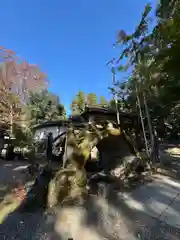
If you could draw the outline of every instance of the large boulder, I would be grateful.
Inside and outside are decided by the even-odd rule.
[[[135,154],[130,147],[128,143],[123,136],[124,135],[115,135],[109,134],[108,136],[102,139],[99,143],[97,147],[99,151],[100,163],[101,167],[103,168],[105,172],[109,172],[115,169],[116,173],[118,168],[119,170],[123,167],[125,158],[131,158],[131,156],[135,156]]]

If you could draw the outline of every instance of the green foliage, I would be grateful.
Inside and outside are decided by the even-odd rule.
[[[17,124],[13,124],[13,134],[15,138],[15,146],[20,147],[29,147],[32,143],[32,134],[30,130],[31,129],[25,129],[20,126]]]
[[[106,100],[104,96],[100,96],[100,100],[99,104],[103,106],[107,106],[109,104],[107,100]]]
[[[33,93],[32,91],[29,97],[27,105],[25,110],[28,117],[29,120],[30,118],[30,124],[31,126],[42,122],[44,121],[55,120],[65,119],[66,115],[65,109],[63,105],[59,103],[59,98],[54,94],[46,90],[45,90],[38,93]]]
[[[126,103],[126,107],[131,107],[128,109],[136,109],[136,98],[138,93],[142,105],[142,109],[144,112],[144,105],[143,96],[146,95],[149,111],[153,121],[154,126],[161,122],[159,127],[165,131],[165,125],[170,126],[173,131],[177,133],[180,131],[179,107],[180,101],[179,97],[180,85],[180,70],[179,66],[180,58],[180,7],[180,0],[170,0],[172,1],[161,0],[157,6],[156,13],[158,20],[152,31],[149,31],[150,21],[149,14],[151,10],[151,6],[148,3],[145,8],[140,22],[132,34],[127,34],[122,29],[118,35],[118,39],[115,45],[116,46],[120,45],[122,50],[117,61],[119,65],[116,69],[116,71],[126,71],[127,69],[131,69],[131,73],[124,84],[118,82],[113,86],[112,91],[115,91],[119,99]],[[122,65],[121,60],[125,61],[125,65]]]
[[[72,102],[70,107],[71,109],[72,115],[76,115],[80,114],[84,111],[85,107],[85,105],[95,106],[102,105],[106,106],[109,105],[108,101],[106,100],[104,96],[101,96],[100,99],[99,103],[98,101],[98,95],[97,97],[96,93],[89,93],[86,95],[83,91],[79,91],[75,96]]]
[[[79,91],[76,95],[73,101],[72,102],[71,107],[72,115],[75,115],[80,114],[84,111],[85,105],[85,100],[86,102],[85,95],[82,91]]]
[[[116,109],[116,105],[115,100],[111,99],[113,100],[110,100],[109,104],[110,108],[114,109],[115,111]],[[118,101],[118,105],[117,103],[119,109],[121,109],[122,103],[119,99]]]
[[[98,98],[96,94],[94,93],[88,93],[87,96],[87,104],[90,105],[97,105],[98,103]]]

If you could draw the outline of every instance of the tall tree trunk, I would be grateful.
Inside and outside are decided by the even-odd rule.
[[[118,103],[116,95],[114,97],[116,107],[116,111],[117,119],[118,127],[120,124],[120,118],[118,106]]]
[[[120,126],[120,116],[119,112],[118,103],[116,92],[115,91],[113,95],[115,96],[113,96],[114,98],[116,110],[116,113],[118,126]],[[114,66],[113,66],[112,77],[112,82],[114,86],[116,82],[116,75],[114,71]],[[113,65],[114,65],[114,58],[113,60]]]
[[[145,143],[146,151],[147,155],[150,156],[148,146],[147,137],[146,136],[144,123],[143,118],[142,112],[141,105],[138,92],[137,85],[136,87],[136,92],[137,102],[139,109],[140,116],[141,122],[143,133]]]
[[[154,152],[154,143],[155,145],[154,139],[155,141],[154,137],[152,125],[150,116],[149,111],[147,104],[146,95],[145,90],[143,93],[143,98],[145,107],[145,111],[147,118],[148,126],[150,135],[151,147],[151,154],[150,152],[153,161],[153,163],[155,159]]]

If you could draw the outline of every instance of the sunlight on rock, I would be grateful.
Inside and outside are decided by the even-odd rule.
[[[26,166],[19,166],[13,169],[13,171],[17,171],[26,170],[28,167],[28,165],[24,165]]]
[[[99,152],[96,146],[93,148],[92,149],[90,155],[91,153],[91,160],[93,161],[97,161],[99,156]]]
[[[110,134],[111,134],[115,136],[119,136],[121,133],[120,129],[110,128],[108,130]]]

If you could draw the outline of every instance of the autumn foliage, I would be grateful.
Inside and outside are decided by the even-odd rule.
[[[26,101],[29,92],[33,90],[40,90],[41,88],[45,88],[47,83],[47,79],[46,75],[41,72],[39,68],[35,65],[30,64],[18,57],[13,51],[0,47],[0,124],[8,124],[12,125],[13,121],[19,121],[20,117],[22,106]]]

